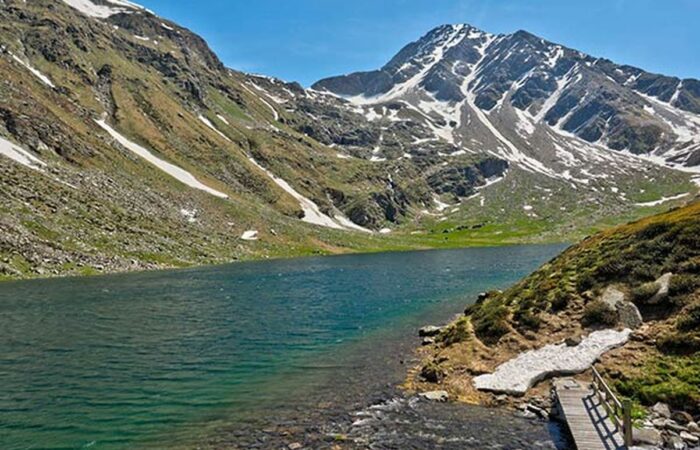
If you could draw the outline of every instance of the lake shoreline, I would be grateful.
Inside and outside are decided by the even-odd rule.
[[[284,256],[280,255],[273,257],[253,256],[249,258],[238,258],[227,261],[208,264],[174,265],[161,265],[149,267],[140,266],[126,267],[106,267],[101,270],[94,270],[84,273],[69,272],[34,274],[27,276],[16,277],[10,276],[0,276],[0,285],[8,283],[28,281],[34,281],[75,278],[79,279],[134,274],[195,270],[239,264],[275,261],[301,260],[315,258],[327,258],[362,255],[430,252],[435,251],[456,251],[468,249],[512,247],[518,247],[536,245],[571,245],[571,241],[555,241],[548,242],[507,242],[501,243],[495,242],[465,246],[394,249],[385,250],[381,249],[375,251],[369,250],[354,251],[350,249],[345,252],[334,253],[304,254]]]

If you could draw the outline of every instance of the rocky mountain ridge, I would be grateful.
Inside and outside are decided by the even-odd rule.
[[[565,169],[559,158],[551,165],[516,141],[509,129],[496,134],[487,126],[461,138],[450,129],[463,127],[441,109],[426,113],[399,100],[364,106],[272,78],[242,73],[225,67],[201,37],[133,3],[121,0],[6,0],[0,4],[0,162],[2,198],[0,202],[0,276],[10,278],[183,266],[245,259],[365,250],[406,249],[556,239],[626,217],[687,200],[696,192],[690,175],[626,155],[620,159],[598,149],[583,148],[574,154],[607,172],[585,179],[583,169]],[[445,84],[432,76],[434,86]]]
[[[631,66],[621,65],[552,43],[522,30],[507,35],[494,35],[467,25],[446,25],[434,29],[417,41],[406,46],[380,70],[324,79],[314,84],[312,88],[340,95],[359,105],[372,105],[403,100],[426,113],[443,110],[442,116],[448,127],[444,134],[446,140],[464,142],[460,135],[471,134],[475,130],[459,128],[460,124],[474,115],[487,126],[485,116],[499,128],[498,117],[509,111],[515,113],[515,125],[530,135],[537,135],[531,130],[542,125],[560,134],[571,134],[590,144],[597,144],[608,149],[656,158],[670,165],[692,168],[699,165],[700,137],[700,81],[652,74]]]

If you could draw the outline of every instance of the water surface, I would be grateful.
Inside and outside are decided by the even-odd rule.
[[[548,245],[324,257],[235,264],[194,269],[94,277],[2,283],[0,291],[0,448],[128,448],[205,445],[267,448],[269,435],[300,436],[326,432],[316,421],[329,420],[328,430],[352,419],[348,413],[385,394],[404,374],[417,325],[449,319],[483,290],[507,286],[559,252],[563,246]]]

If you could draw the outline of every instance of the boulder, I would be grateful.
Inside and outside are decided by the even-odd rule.
[[[667,419],[661,418],[655,418],[657,419],[653,419],[651,423],[652,423],[653,426],[659,429],[663,429],[664,428],[665,420]]]
[[[699,426],[696,422],[692,421],[687,424],[688,431],[692,433],[699,434],[700,434],[700,424]]]
[[[658,402],[652,408],[652,412],[660,417],[669,418],[671,417],[671,413],[670,409],[668,405],[664,403]]]
[[[655,446],[656,447],[660,447],[663,443],[662,435],[659,431],[653,428],[640,428],[642,429],[633,428],[633,440],[634,444]]]
[[[625,294],[621,291],[613,286],[609,286],[603,293],[600,299],[609,309],[617,312],[619,321],[624,327],[632,329],[638,328],[642,325],[643,321],[641,314],[636,306],[631,302],[626,300]]]
[[[571,336],[566,338],[564,342],[565,342],[566,346],[570,347],[574,347],[579,345],[581,342],[581,338],[580,334],[575,336]]]
[[[438,390],[436,391],[432,391],[426,392],[419,394],[422,398],[433,401],[444,402],[448,401],[450,395],[446,391],[442,390]]]
[[[678,423],[682,425],[687,425],[691,422],[693,422],[693,417],[689,414],[687,412],[681,411],[676,411],[671,414],[671,419]]]
[[[697,436],[688,432],[684,431],[683,431],[681,432],[680,433],[680,438],[684,440],[686,442],[692,445],[696,445],[696,444],[700,443],[700,438]]]
[[[664,423],[664,428],[667,430],[672,431],[676,433],[679,433],[683,431],[687,431],[687,428],[681,425],[670,419],[667,419]]]
[[[641,314],[636,305],[629,301],[625,301],[618,304],[617,309],[618,314],[620,323],[625,327],[632,329],[637,329],[643,324],[643,320]]]
[[[526,407],[528,411],[534,413],[538,416],[543,419],[548,419],[549,415],[548,411],[543,408],[541,408],[531,403],[528,403]]]
[[[426,345],[431,345],[435,343],[435,338],[433,337],[424,337],[421,344],[425,346]]]
[[[687,446],[685,442],[678,436],[669,436],[666,440],[666,444],[665,448],[669,448],[675,450],[686,450]]]
[[[438,335],[442,330],[442,327],[435,326],[431,325],[427,326],[425,326],[419,329],[419,336],[422,337],[430,337]]]
[[[661,276],[655,283],[659,285],[659,289],[656,294],[649,299],[647,303],[652,304],[656,304],[660,302],[668,296],[670,281],[673,275],[672,273],[666,273]]]
[[[625,295],[622,291],[612,286],[608,286],[605,290],[600,298],[600,301],[606,304],[609,308],[616,311],[619,304],[625,301]]]

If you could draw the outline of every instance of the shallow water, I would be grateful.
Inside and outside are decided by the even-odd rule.
[[[376,448],[392,448],[385,437],[406,434],[399,425],[392,431],[390,419],[380,427],[352,426],[366,409],[401,401],[407,414],[393,422],[406,424],[418,411],[435,406],[411,404],[394,387],[409,366],[416,326],[449,319],[483,290],[507,286],[559,252],[563,246],[548,245],[342,256],[245,263],[195,269],[72,279],[0,283],[0,448],[117,448],[219,446],[273,448],[297,440],[317,447],[334,445],[334,434],[347,434],[341,445],[374,443]],[[467,422],[499,413],[457,406],[458,414],[448,407],[450,418],[462,415]],[[532,433],[532,440],[546,438],[545,426],[522,424],[522,434]],[[491,418],[477,427],[492,425],[494,440],[499,436],[499,417]],[[515,419],[503,416],[504,424]]]

